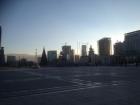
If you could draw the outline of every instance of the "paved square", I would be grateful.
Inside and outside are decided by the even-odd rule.
[[[49,67],[45,68],[37,69],[27,69],[5,70],[0,70],[0,105],[56,105],[139,105],[140,103],[140,68],[138,67]]]

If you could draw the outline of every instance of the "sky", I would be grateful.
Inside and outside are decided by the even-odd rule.
[[[71,45],[74,50],[75,48],[75,54],[80,53],[80,45],[84,44],[90,45],[94,48],[96,54],[98,53],[97,44],[98,40],[104,37],[111,37],[112,45],[116,42],[124,40],[124,34],[128,32],[134,31],[140,29],[140,8],[139,3],[140,5],[140,0],[0,0],[0,24],[2,27],[2,44],[5,48],[5,54],[14,53],[35,54],[35,49],[38,49],[38,54],[42,54],[42,48],[45,47],[46,51],[51,50],[56,50],[59,52],[64,44]],[[78,42],[78,47],[77,46]]]

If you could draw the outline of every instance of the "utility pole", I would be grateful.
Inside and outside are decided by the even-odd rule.
[[[78,40],[77,42],[77,56],[78,54]]]
[[[35,49],[35,60],[36,64],[38,64],[37,57],[37,49]]]

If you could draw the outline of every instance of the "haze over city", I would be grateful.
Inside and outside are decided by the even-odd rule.
[[[140,30],[140,0],[0,0],[0,105],[75,105],[140,105]]]
[[[139,5],[140,1],[138,0],[11,0],[0,0],[0,24],[2,27],[2,39],[3,37],[2,45],[5,46],[5,54],[14,53],[19,53],[34,54],[36,48],[38,49],[38,53],[41,54],[43,46],[48,50],[56,50],[61,51],[61,46],[65,44],[65,41],[69,46],[70,44],[77,54],[77,41],[79,44],[88,43],[88,46],[92,45],[94,49],[96,54],[98,53],[97,48],[97,41],[104,37],[111,37],[112,45],[117,41],[123,41],[124,35],[125,33],[133,31],[140,29],[140,15],[139,13],[140,9]],[[81,45],[78,48],[79,49],[78,53],[80,53]]]

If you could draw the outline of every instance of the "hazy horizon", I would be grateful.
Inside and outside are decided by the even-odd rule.
[[[35,55],[35,49],[38,49],[38,54],[42,54],[42,48],[45,47],[46,51],[51,50],[55,50],[60,51],[62,46],[67,42],[67,45],[71,45],[77,55],[77,41],[80,45],[88,43],[88,48],[91,44],[94,49],[96,54],[98,54],[97,47],[97,41],[104,37],[111,37],[112,41],[112,45],[117,41],[124,41],[124,34],[128,32],[134,31],[140,29],[140,24],[139,17],[140,19],[140,14],[138,14],[140,9],[139,5],[140,1],[138,0],[109,0],[51,0],[11,0],[13,1],[7,0],[0,0],[0,13],[1,15],[0,20],[0,24],[2,27],[2,44],[5,48],[5,54],[11,53],[15,53],[19,54],[22,53]],[[82,47],[78,47],[78,53],[79,55]]]

